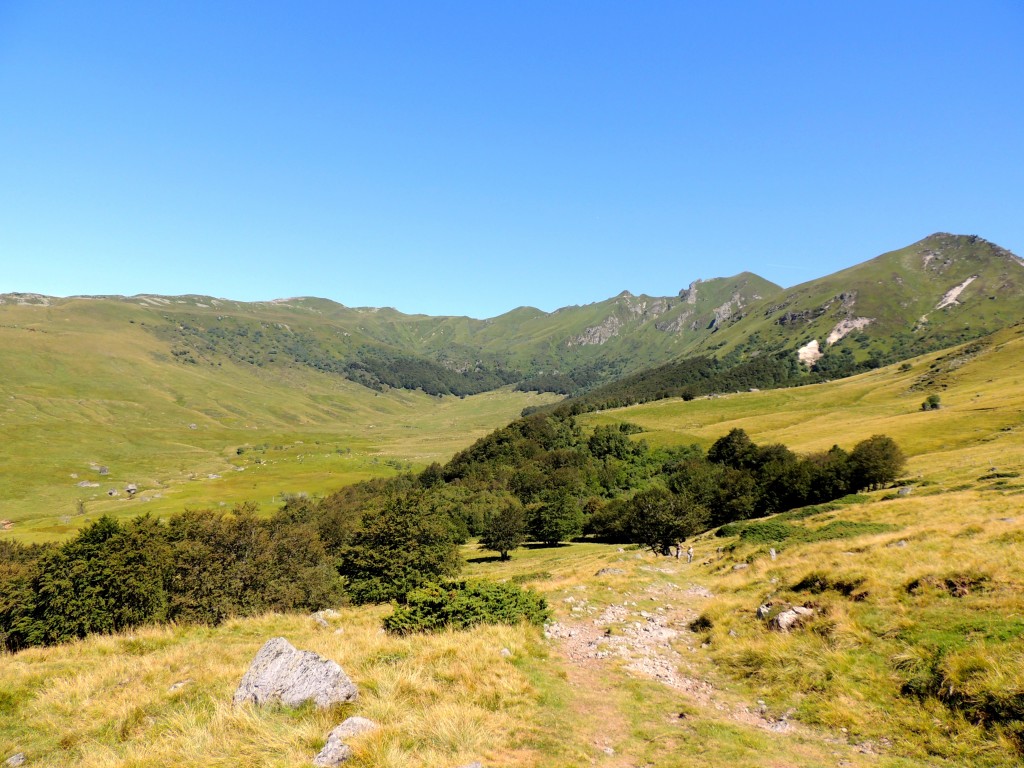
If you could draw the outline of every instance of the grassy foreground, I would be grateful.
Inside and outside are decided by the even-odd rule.
[[[737,395],[688,403],[662,402],[587,418],[595,422],[626,419],[644,425],[652,443],[708,442],[736,425],[760,444],[778,440],[803,451],[853,443],[876,432],[892,435],[910,453],[906,496],[889,489],[735,528],[730,536],[703,535],[694,542],[694,564],[599,544],[520,550],[505,564],[467,547],[468,575],[515,579],[547,594],[561,629],[553,640],[530,628],[486,628],[410,639],[389,637],[378,630],[387,608],[343,609],[326,631],[304,615],[272,615],[211,628],[177,627],[154,629],[0,657],[0,760],[23,751],[33,766],[308,765],[334,725],[350,713],[374,718],[383,728],[354,742],[354,766],[461,766],[478,759],[488,766],[885,766],[1009,766],[1021,764],[1021,731],[997,715],[1024,711],[1024,528],[1021,435],[1024,395],[1019,378],[1024,339],[1011,329],[978,350],[936,355],[846,381],[795,390]],[[259,645],[277,634],[338,661],[362,689],[359,703],[333,711],[231,708],[230,696]],[[754,612],[764,601],[813,605],[816,614],[805,627],[787,634],[770,631]],[[943,409],[921,413],[920,403],[932,392],[941,393]]]

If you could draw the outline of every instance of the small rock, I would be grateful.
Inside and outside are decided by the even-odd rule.
[[[357,689],[338,664],[313,652],[296,650],[283,636],[270,640],[261,648],[243,677],[233,697],[233,704],[253,703],[259,705],[276,700],[287,706],[296,707],[307,701],[314,701],[318,708],[325,708],[338,703],[355,701],[358,697]]]
[[[313,619],[317,626],[323,629],[328,629],[330,626],[324,617],[318,614],[313,614]]]
[[[168,692],[174,692],[195,681],[190,678],[174,683],[168,688]]]
[[[374,721],[358,716],[348,718],[332,730],[324,747],[313,760],[313,764],[319,768],[329,768],[339,765],[352,757],[353,753],[351,748],[344,740],[375,730],[379,727]]]
[[[3,764],[12,768],[26,764],[27,759],[23,753],[16,753],[7,759]]]
[[[375,722],[367,718],[358,716],[354,716],[348,718],[333,730],[330,737],[336,737],[339,739],[345,739],[349,738],[378,729],[379,725]]]
[[[795,606],[780,613],[771,620],[769,625],[774,629],[785,632],[787,632],[801,624],[814,613],[812,609],[800,606]]]
[[[475,762],[458,767],[460,768],[483,768],[483,764],[479,761],[475,761]]]
[[[733,570],[740,570],[747,569],[750,565],[746,563],[739,563],[741,564],[737,564],[732,567]]]
[[[507,648],[502,648],[500,652],[500,656],[507,658],[512,656],[512,652]]]
[[[319,768],[332,768],[341,764],[352,758],[353,754],[353,750],[349,745],[340,742],[332,743],[332,737],[329,737],[328,741],[320,752],[313,758],[313,765]]]
[[[769,554],[772,561],[775,561],[777,557],[777,553],[775,549],[770,547]]]
[[[771,603],[766,603],[759,606],[756,612],[756,617],[760,620],[765,620],[768,618],[771,606]]]
[[[595,576],[616,575],[621,575],[625,573],[623,569],[612,567],[605,567],[596,572]]]

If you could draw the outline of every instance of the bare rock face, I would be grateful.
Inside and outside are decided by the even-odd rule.
[[[325,708],[335,704],[355,701],[359,695],[357,689],[338,664],[313,652],[296,650],[285,638],[278,637],[270,640],[260,649],[241,681],[232,701],[237,705],[250,702],[259,705],[269,702],[279,702],[287,706],[295,707],[312,700],[318,708]]]
[[[353,751],[345,740],[366,732],[372,731],[380,727],[374,722],[366,718],[356,716],[348,718],[332,730],[324,747],[313,760],[313,765],[319,768],[332,768],[339,765],[352,757]]]

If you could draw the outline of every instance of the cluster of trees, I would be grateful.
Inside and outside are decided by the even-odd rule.
[[[752,388],[767,389],[809,383],[820,380],[821,376],[807,371],[800,365],[791,351],[778,351],[745,360],[732,356],[718,358],[706,355],[691,357],[644,370],[638,373],[622,377],[604,385],[596,386],[564,403],[546,409],[556,413],[573,415],[604,409],[620,407],[672,397],[678,397],[688,400],[698,396],[721,392],[745,391]],[[531,415],[528,410],[523,415]]]
[[[461,570],[459,547],[473,537],[503,558],[528,541],[550,546],[586,534],[606,541],[637,542],[664,554],[686,537],[715,526],[819,502],[892,482],[903,467],[903,454],[889,437],[873,436],[847,452],[839,447],[799,458],[783,445],[756,445],[738,428],[714,443],[706,453],[696,446],[654,450],[632,436],[639,428],[628,424],[605,425],[586,433],[570,415],[539,414],[519,420],[482,439],[443,466],[434,464],[419,474],[366,482],[318,499],[291,498],[270,518],[257,517],[255,504],[240,505],[229,512],[214,510],[187,511],[164,522],[146,516],[124,523],[103,517],[63,544],[28,547],[0,542],[0,646],[12,650],[167,621],[217,623],[231,616],[251,615],[271,610],[313,610],[347,600],[356,603],[419,601],[403,613],[397,632],[430,625],[455,612],[479,617],[485,603],[496,616],[530,605],[531,618],[539,615],[526,598],[477,590],[459,595],[449,586]]]
[[[879,487],[894,481],[905,464],[902,452],[891,438],[879,435],[860,442],[849,452],[839,447],[800,457],[781,444],[758,446],[739,428],[716,441],[706,453],[696,446],[651,450],[644,441],[629,438],[639,428],[628,424],[600,426],[586,435],[571,415],[538,412],[489,435],[456,456],[445,466],[433,465],[417,478],[434,499],[457,495],[478,505],[461,506],[466,534],[480,536],[480,545],[504,557],[526,541],[554,544],[583,534],[609,541],[641,543],[666,554],[673,543],[711,527],[839,498],[852,492]],[[483,514],[464,514],[474,508]]]
[[[123,524],[105,517],[83,529],[75,538],[63,544],[28,547],[8,543],[0,553],[0,646],[13,650],[33,645],[48,645],[97,633],[118,632],[138,625],[171,621],[217,623],[228,617],[269,611],[322,607],[341,599],[340,582],[315,525],[282,512],[269,519],[256,518],[254,505],[242,505],[227,513],[210,510],[184,512],[164,524],[147,515]]]
[[[73,539],[62,544],[24,546],[9,542],[0,543],[0,648],[15,651],[32,645],[50,645],[98,633],[120,632],[139,625],[169,622],[216,624],[232,616],[254,615],[268,611],[315,610],[345,601],[370,602],[397,599],[428,581],[450,578],[459,572],[458,535],[446,514],[418,505],[423,493],[385,493],[378,503],[360,503],[381,488],[364,488],[357,494],[338,494],[319,500],[291,499],[270,518],[257,517],[255,504],[243,504],[228,512],[217,510],[191,510],[161,522],[147,515],[124,523],[105,517],[82,529]]]
[[[465,396],[492,390],[519,380],[522,376],[519,372],[496,366],[490,367],[478,364],[463,370],[456,370],[431,360],[405,355],[388,354],[380,349],[359,355],[359,359],[345,364],[342,370],[347,378],[374,389],[390,388],[419,389],[434,396],[447,395]]]

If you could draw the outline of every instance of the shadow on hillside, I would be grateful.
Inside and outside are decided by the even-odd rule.
[[[497,562],[501,561],[500,555],[485,555],[481,556],[468,558],[466,560],[467,563],[486,563]]]

